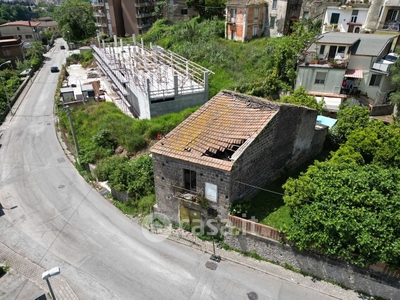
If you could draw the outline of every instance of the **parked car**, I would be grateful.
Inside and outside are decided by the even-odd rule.
[[[59,72],[59,68],[56,66],[51,66],[50,70],[52,73],[57,72]]]
[[[387,64],[394,64],[398,58],[399,56],[398,54],[394,53],[388,53],[383,59],[382,63]]]
[[[61,50],[64,50],[65,48],[64,44],[63,46],[62,44],[60,47]]]

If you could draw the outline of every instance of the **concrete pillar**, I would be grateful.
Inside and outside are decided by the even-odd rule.
[[[150,105],[150,81],[147,77],[146,82],[147,90],[147,94],[149,102]]]
[[[178,88],[178,76],[176,75],[174,75],[174,93],[175,97],[177,96],[179,91]]]
[[[209,94],[208,85],[209,85],[208,80],[208,71],[204,72],[204,92],[205,90],[204,95],[205,101],[208,101]]]

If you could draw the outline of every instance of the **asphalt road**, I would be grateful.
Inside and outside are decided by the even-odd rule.
[[[57,45],[48,54],[48,58],[12,119],[3,124],[0,129],[4,132],[1,141],[3,145],[0,151],[0,201],[4,207],[18,206],[0,217],[0,238],[2,242],[22,255],[47,269],[59,265],[63,276],[80,299],[258,299],[291,300],[298,299],[317,300],[336,299],[314,290],[228,261],[222,261],[214,271],[206,267],[210,255],[168,240],[158,243],[151,242],[143,237],[140,227],[124,215],[81,178],[64,153],[56,137],[53,109],[54,94],[59,74],[50,72],[50,65],[60,66],[65,60],[66,52]]]

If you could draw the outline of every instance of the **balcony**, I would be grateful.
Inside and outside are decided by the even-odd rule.
[[[381,63],[377,62],[379,63],[374,63],[372,67],[373,70],[377,70],[383,72],[388,73],[392,64]]]
[[[136,7],[149,7],[154,6],[153,2],[135,2],[134,5]]]
[[[95,23],[95,26],[98,27],[107,27],[107,24],[105,23]]]
[[[93,15],[94,17],[98,17],[101,18],[105,17],[105,14],[104,13],[94,12]]]
[[[92,6],[98,7],[97,6],[103,7],[104,6],[104,2],[102,1],[92,1]]]
[[[139,18],[145,18],[153,16],[153,13],[151,12],[147,13],[140,13],[136,14],[136,17]]]
[[[138,29],[142,29],[149,28],[152,26],[152,23],[147,23],[143,24],[139,24],[137,25]]]
[[[227,23],[230,24],[235,24],[236,22],[235,17],[230,17],[232,18],[229,18]]]
[[[339,4],[339,7],[341,7],[341,9],[345,9],[360,8],[367,8],[370,6],[370,2],[372,1],[356,0],[350,0],[346,2],[344,3],[346,4]]]
[[[191,190],[188,190],[182,187],[174,185],[173,188],[173,194],[175,198],[180,200],[186,202],[197,205],[201,205],[204,200],[204,198],[201,194]]]
[[[394,53],[388,53],[386,56],[375,63],[373,65],[371,69],[387,73],[387,75],[390,71],[392,65],[398,60],[399,56],[398,54]]]

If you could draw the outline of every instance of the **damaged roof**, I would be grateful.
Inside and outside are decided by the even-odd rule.
[[[157,144],[152,147],[151,152],[153,153],[175,158],[228,171],[232,168],[234,162],[231,157],[244,143],[250,139],[254,139],[275,115],[278,111],[281,104],[252,96],[237,93],[225,90],[220,92],[159,141]]]

